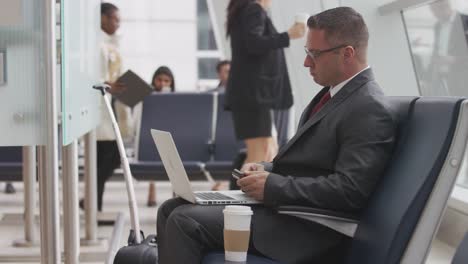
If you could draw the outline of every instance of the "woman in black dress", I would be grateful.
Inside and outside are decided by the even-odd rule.
[[[293,103],[291,88],[285,60],[283,48],[289,46],[290,39],[301,38],[305,33],[305,25],[301,23],[296,23],[286,32],[278,33],[267,14],[266,10],[271,4],[271,0],[231,0],[228,6],[227,25],[227,36],[230,37],[232,53],[231,69],[226,91],[226,108],[231,110],[234,123],[235,132],[238,139],[244,140],[247,148],[247,155],[245,163],[265,161],[271,161],[276,154],[278,148],[276,138],[273,132],[271,109],[288,109]]]

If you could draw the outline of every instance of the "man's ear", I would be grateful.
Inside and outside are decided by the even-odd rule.
[[[356,56],[356,51],[353,46],[348,46],[343,49],[343,57],[346,62],[348,62]]]

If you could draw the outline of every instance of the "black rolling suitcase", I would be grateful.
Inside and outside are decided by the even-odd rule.
[[[114,264],[153,264],[157,263],[157,254],[156,235],[150,235],[145,238],[143,232],[140,231],[138,211],[130,168],[124,147],[122,137],[109,99],[105,96],[106,90],[110,88],[108,85],[102,85],[100,86],[94,86],[95,89],[100,90],[105,102],[108,111],[111,118],[114,131],[116,135],[116,139],[121,159],[122,168],[123,168],[129,201],[130,216],[132,229],[128,239],[128,246],[119,249],[114,259]]]
[[[145,263],[157,263],[157,254],[156,235],[151,235],[147,236],[140,244],[136,243],[134,238],[135,238],[133,230],[131,232],[128,242],[128,246],[121,248],[117,253],[114,259],[114,264],[119,264],[138,263],[136,264]],[[143,236],[143,233],[140,234]]]

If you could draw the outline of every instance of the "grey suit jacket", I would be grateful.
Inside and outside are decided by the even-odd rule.
[[[253,218],[253,243],[258,250],[266,255],[286,263],[312,263],[325,254],[335,255],[332,249],[338,246],[345,238],[333,230],[293,217],[277,215],[271,208],[283,205],[301,205],[347,212],[357,212],[365,206],[391,155],[395,141],[396,123],[392,114],[388,109],[386,100],[381,89],[374,79],[371,69],[367,69],[352,79],[314,115],[309,119],[310,110],[320,99],[325,89],[320,92],[303,112],[297,133],[279,152],[271,164],[267,164],[266,169],[272,172],[268,176],[265,186],[264,200],[265,208],[257,208]],[[271,230],[278,230],[273,234]]]

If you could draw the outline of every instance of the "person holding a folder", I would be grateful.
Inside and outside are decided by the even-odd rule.
[[[118,36],[115,34],[120,26],[120,18],[119,9],[114,5],[110,3],[101,3],[101,16],[102,42],[100,47],[101,59],[101,79],[112,88],[107,91],[113,95],[117,95],[121,93],[126,89],[125,85],[117,81],[122,72],[122,59],[119,50],[119,45]],[[101,108],[101,122],[96,129],[97,147],[97,206],[99,211],[102,211],[103,195],[106,181],[113,175],[115,169],[120,166],[120,156],[110,117],[105,108],[104,98],[102,99]],[[124,138],[131,134],[131,109],[119,102],[115,100],[114,107],[121,131]],[[80,199],[80,207],[84,209],[84,202]]]

